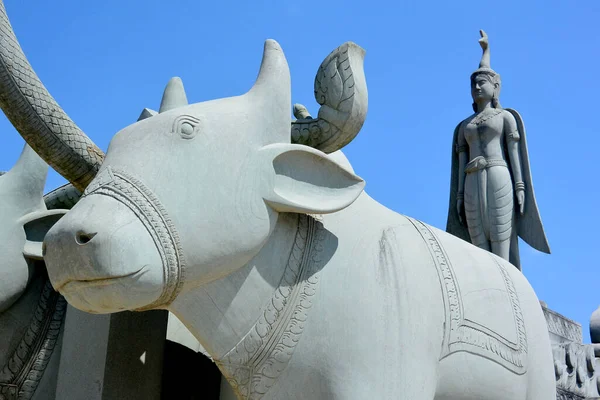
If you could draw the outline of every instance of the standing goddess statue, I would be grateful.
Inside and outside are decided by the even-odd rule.
[[[474,114],[462,121],[456,128],[453,135],[451,187],[447,231],[507,260],[521,270],[517,237],[519,237],[539,251],[550,254],[550,250],[538,210],[532,183],[525,130],[522,118],[516,110],[500,107],[499,96],[501,84],[500,75],[490,68],[490,55],[488,38],[484,31],[480,31],[481,37],[479,41],[483,51],[479,67],[470,77]]]

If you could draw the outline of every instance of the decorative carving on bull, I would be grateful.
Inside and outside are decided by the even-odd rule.
[[[328,153],[338,150],[351,142],[361,129],[366,117],[368,103],[367,98],[367,89],[363,69],[364,50],[353,43],[345,43],[330,54],[322,63],[315,78],[315,98],[321,106],[316,119],[312,118],[305,107],[299,103],[294,106],[294,114],[298,119],[292,123],[292,142],[307,145]]]

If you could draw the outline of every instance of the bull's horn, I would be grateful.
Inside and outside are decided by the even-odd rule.
[[[265,142],[270,143],[276,141],[289,140],[287,136],[287,130],[289,126],[289,112],[291,105],[291,83],[289,67],[286,59],[281,47],[275,40],[270,39],[265,42],[263,56],[259,73],[254,85],[247,95],[252,97],[252,103],[260,108],[259,114],[264,115],[269,121],[270,132],[265,132]]]
[[[59,187],[44,195],[44,201],[48,209],[71,209],[79,200],[81,196],[81,192],[75,188],[72,184],[66,184]]]
[[[75,124],[55,101],[41,82],[24,55],[14,33],[6,13],[4,2],[0,0],[0,106],[9,120],[30,146],[50,165],[79,189],[83,190],[95,175],[104,157],[103,153]]]
[[[174,77],[169,80],[164,92],[159,110],[159,113],[161,113],[177,108],[188,105],[188,102],[182,80],[178,77]]]
[[[294,113],[298,119],[292,123],[291,134],[293,143],[305,144],[327,153],[331,153],[340,149],[352,141],[361,129],[366,118],[368,102],[368,96],[363,64],[365,52],[361,47],[350,41],[342,45],[332,52],[322,63],[315,79],[315,98],[321,106],[316,119],[308,118],[308,112],[302,112],[304,106],[296,105]]]
[[[37,207],[42,197],[48,171],[48,164],[43,161],[26,143],[17,162],[9,172],[5,174],[2,178],[3,185],[8,185],[12,191],[19,193],[21,197],[21,202],[24,207]]]
[[[48,169],[48,166],[27,144],[15,166],[8,173],[0,171],[0,176],[7,175],[2,181],[2,185],[10,184],[13,188],[12,190],[26,191],[27,193],[21,197],[26,201],[32,200],[37,202],[44,188]],[[44,195],[43,199],[46,205],[47,209],[70,209],[77,203],[81,196],[81,192],[75,188],[72,184],[68,183]],[[32,204],[37,207],[40,204]],[[6,180],[13,181],[8,183]]]

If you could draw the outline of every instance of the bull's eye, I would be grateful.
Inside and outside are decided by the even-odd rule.
[[[181,134],[185,136],[189,136],[193,135],[194,129],[194,127],[190,124],[186,122],[183,122],[180,129],[181,130]]]
[[[187,139],[191,139],[195,137],[200,130],[201,126],[201,120],[195,117],[188,115],[182,115],[177,117],[173,124],[173,133],[179,134],[182,138]]]

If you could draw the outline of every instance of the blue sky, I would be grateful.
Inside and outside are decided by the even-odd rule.
[[[313,80],[319,64],[329,52],[345,41],[353,41],[366,49],[365,70],[369,92],[369,112],[363,130],[345,150],[357,173],[367,181],[366,191],[386,207],[444,229],[448,209],[451,139],[454,126],[472,112],[468,78],[480,60],[479,29],[485,29],[490,39],[492,68],[502,75],[501,105],[517,109],[525,119],[536,195],[553,254],[544,255],[521,243],[523,269],[540,298],[553,309],[583,324],[584,338],[589,342],[588,323],[591,313],[600,304],[597,254],[600,222],[597,153],[600,145],[597,108],[600,99],[599,60],[600,31],[595,28],[600,17],[599,1],[488,2],[268,1],[249,2],[176,0],[172,1],[142,0],[88,2],[69,0],[54,2],[5,0],[7,11],[21,45],[42,81],[69,115],[104,151],[114,133],[135,121],[144,107],[158,109],[165,84],[171,76],[182,76],[191,103],[241,94],[250,88],[256,76],[265,39],[272,38],[281,43],[291,68],[293,101],[305,104],[314,115],[319,110],[313,96]],[[0,170],[7,170],[15,163],[24,142],[1,114]],[[65,181],[53,172],[48,179],[48,190]]]

